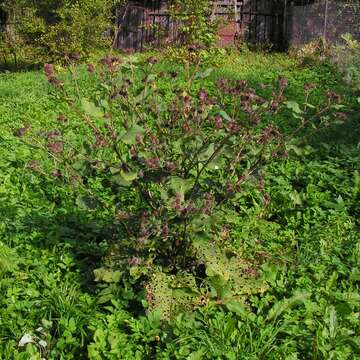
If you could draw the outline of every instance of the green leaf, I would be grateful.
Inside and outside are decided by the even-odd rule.
[[[135,124],[121,137],[121,141],[125,143],[125,144],[132,145],[136,143],[136,137],[143,134],[145,131],[145,129],[141,127],[136,124]]]
[[[76,330],[77,329],[75,319],[72,317],[71,317],[68,322],[67,330],[72,333],[74,333]]]
[[[103,117],[104,113],[102,109],[98,107],[92,102],[90,102],[84,99],[82,99],[81,102],[81,106],[83,110],[87,115],[95,117]]]
[[[297,191],[293,191],[293,192],[289,194],[291,200],[293,201],[294,205],[299,205],[299,206],[303,205],[303,202],[301,196]]]
[[[294,145],[287,145],[286,147],[289,152],[290,150],[294,151],[296,155],[300,156],[303,155],[304,150],[303,149],[298,147]]]
[[[195,78],[199,78],[203,79],[209,77],[213,71],[213,69],[211,68],[209,68],[204,71],[205,72],[200,72],[196,74]]]
[[[121,170],[120,175],[125,181],[131,182],[137,179],[138,178],[138,174],[135,172],[126,172],[122,171]]]
[[[299,293],[297,294],[296,294],[290,298],[278,301],[270,310],[267,317],[267,321],[276,320],[282,313],[291,308],[297,305],[302,303],[311,297],[311,293]]]
[[[223,110],[221,110],[219,111],[219,115],[221,115],[224,119],[228,121],[232,121],[231,117]]]
[[[336,311],[334,306],[330,306],[327,310],[329,315],[328,322],[329,334],[331,339],[335,339],[336,335],[337,321],[337,316]]]
[[[293,113],[298,114],[302,113],[302,109],[301,111],[299,104],[297,102],[293,101],[287,101],[286,104],[287,108],[291,110],[292,110]]]
[[[244,304],[234,300],[230,300],[226,302],[225,301],[225,306],[226,306],[228,310],[240,316],[246,316],[248,312],[246,310]]]
[[[95,280],[96,281],[98,282],[101,281],[108,283],[117,283],[120,281],[121,277],[121,272],[119,271],[113,271],[103,267],[94,270]]]
[[[201,349],[199,350],[198,350],[192,353],[188,356],[187,360],[200,360],[204,359],[204,355],[206,354],[206,350],[202,349]]]
[[[79,195],[76,199],[76,203],[79,208],[87,210],[91,210],[96,209],[96,208],[99,204],[99,202],[95,199],[89,196]]]
[[[170,188],[172,189],[174,193],[178,193],[183,197],[188,190],[191,189],[192,185],[192,181],[189,179],[183,179],[179,177],[171,177],[169,183]]]
[[[213,153],[214,153],[215,149],[215,145],[212,143],[204,150],[199,154],[199,159],[200,161],[204,161],[208,160]]]

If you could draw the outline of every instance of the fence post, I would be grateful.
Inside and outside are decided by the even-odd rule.
[[[281,40],[280,48],[281,50],[285,50],[287,48],[288,44],[288,0],[284,0],[283,10],[282,29],[282,34],[281,39],[277,39],[277,41]]]
[[[324,21],[323,38],[324,44],[326,41],[327,33],[328,17],[328,9],[329,1],[327,0],[325,0],[325,6]]]

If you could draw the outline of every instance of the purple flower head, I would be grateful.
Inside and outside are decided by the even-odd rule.
[[[53,85],[56,87],[58,87],[62,86],[62,82],[56,77],[54,76],[50,76],[52,77],[48,77],[48,81]]]
[[[335,92],[332,91],[328,91],[326,94],[326,95],[330,102],[331,101],[336,103],[340,103],[341,101],[341,96]]]
[[[39,164],[37,160],[30,160],[27,165],[28,168],[34,171],[40,170],[39,169]]]
[[[168,237],[169,233],[169,228],[168,224],[165,224],[162,228],[161,235],[164,237]]]
[[[220,129],[223,127],[223,119],[220,115],[216,115],[214,121],[215,119],[215,129],[219,130]]]
[[[236,83],[235,92],[244,90],[247,86],[247,81],[245,80],[237,80]]]
[[[275,111],[279,108],[279,104],[276,100],[272,100],[270,103],[270,106],[271,110]]]
[[[148,58],[147,61],[150,65],[154,65],[158,62],[157,58],[156,58],[153,56],[152,56]]]
[[[159,158],[157,157],[153,157],[155,158],[145,159],[145,164],[148,169],[153,170],[157,169],[159,166]]]
[[[133,257],[128,259],[128,264],[131,266],[137,266],[141,264],[141,259],[137,257]]]
[[[203,89],[199,91],[198,98],[200,102],[200,103],[205,104],[207,102],[208,98],[208,94],[206,90]]]
[[[52,176],[56,177],[60,178],[58,177],[62,177],[62,173],[58,168],[56,171],[55,169],[52,173]]]
[[[99,60],[102,65],[108,66],[107,67],[109,71],[113,71],[115,70],[117,65],[121,64],[121,60],[118,57],[110,55],[108,55]]]
[[[181,205],[181,195],[177,193],[175,199],[171,205],[172,209],[177,212],[181,212],[183,209]]]
[[[74,52],[76,53],[71,53],[68,57],[70,61],[78,61],[82,58],[81,57],[80,53]]]
[[[196,212],[196,208],[194,202],[191,200],[190,200],[187,205],[183,210],[186,214],[192,214]]]
[[[59,142],[59,141],[57,142],[53,142],[48,144],[48,146],[49,150],[55,154],[59,154],[62,153],[63,149],[63,142]]]
[[[188,122],[185,122],[182,126],[183,130],[187,133],[190,133],[191,132],[191,128]]]
[[[239,132],[240,128],[236,121],[233,121],[233,120],[228,123],[227,128],[230,133],[234,133],[234,134]]]
[[[63,123],[67,121],[67,120],[64,114],[63,113],[59,114],[59,115],[57,119],[59,122]]]
[[[96,69],[94,64],[91,63],[87,65],[87,71],[90,73],[94,73]]]
[[[338,113],[335,113],[336,118],[340,119],[340,120],[344,121],[348,119],[348,117],[345,113],[341,112],[336,112]]]
[[[49,64],[47,63],[45,64],[44,65],[44,70],[45,74],[48,78],[54,76],[54,68],[53,64]]]
[[[217,80],[217,86],[223,91],[227,91],[228,89],[228,83],[227,79],[223,78],[221,78]]]
[[[229,182],[226,185],[226,190],[228,194],[234,194],[235,192],[235,187],[233,183]]]
[[[14,136],[21,137],[25,136],[25,135],[31,127],[31,125],[29,124],[19,129],[14,132]]]
[[[213,195],[212,195],[208,193],[208,194],[205,195],[204,200],[204,206],[203,210],[204,214],[209,215],[210,215],[212,210],[215,203],[215,199],[214,199]]]
[[[47,137],[50,139],[54,139],[59,137],[63,135],[62,134],[59,130],[55,129],[56,130],[53,130],[47,133]]]
[[[171,171],[173,171],[177,169],[177,165],[176,162],[172,161],[167,161],[166,160],[165,165],[166,170]]]
[[[288,80],[287,78],[283,76],[279,76],[278,80],[278,84],[281,89],[285,89],[288,85]]]
[[[277,134],[277,132],[271,124],[264,129],[263,130],[261,134],[260,140],[259,140],[261,144],[265,144],[269,142],[269,141],[273,136]]]
[[[304,90],[307,91],[311,91],[316,88],[316,84],[312,83],[308,83],[304,85]]]

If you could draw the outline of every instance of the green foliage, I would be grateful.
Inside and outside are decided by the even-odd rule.
[[[170,8],[170,12],[173,18],[180,23],[179,33],[180,41],[183,45],[192,45],[196,44],[208,47],[215,44],[216,39],[218,24],[213,13],[214,13],[215,2],[207,0],[200,0],[195,2],[191,0],[173,0]]]
[[[269,120],[273,116],[292,115],[300,124],[291,135],[303,130],[309,123],[314,127],[329,126],[334,110],[341,108],[339,94],[328,92],[326,102],[317,106],[309,104],[310,93],[316,85],[306,85],[304,105],[284,99],[289,80],[280,76],[276,85],[269,85],[273,94],[267,100],[242,80],[232,83],[220,78],[212,95],[203,89],[194,89],[212,73],[199,65],[188,69],[186,87],[178,89],[170,103],[164,102],[157,88],[156,81],[171,74],[158,75],[150,70],[156,61],[153,57],[148,59],[149,65],[143,65],[144,75],[139,78],[133,75],[139,65],[109,55],[100,60],[102,67],[97,75],[92,64],[89,71],[96,87],[92,99],[84,98],[78,85],[76,72],[71,68],[76,98],[70,99],[70,89],[57,76],[52,65],[45,64],[45,73],[51,83],[60,90],[60,100],[77,119],[77,136],[74,138],[74,127],[68,127],[65,117],[56,128],[47,127],[46,136],[37,137],[27,125],[14,133],[21,138],[28,138],[31,146],[40,150],[41,157],[48,157],[48,161],[33,166],[33,170],[48,172],[56,178],[76,184],[84,192],[76,199],[76,204],[91,210],[103,206],[114,210],[114,221],[126,232],[132,255],[126,261],[137,268],[136,280],[142,275],[153,276],[154,266],[160,266],[165,273],[195,272],[203,263],[214,298],[223,299],[265,291],[263,284],[256,284],[257,269],[245,264],[236,256],[228,256],[216,250],[222,240],[219,235],[239,214],[237,203],[242,199],[244,190],[253,189],[263,182],[263,167],[274,157],[279,159],[287,154],[285,138]],[[100,269],[95,274],[97,279],[107,282],[119,282],[123,273],[108,273],[106,269]],[[102,190],[89,187],[94,179],[101,179],[104,188],[111,197],[105,200],[101,195]],[[208,254],[209,243],[214,251]]]
[[[102,1],[98,0],[86,1],[81,0],[75,1],[23,1],[19,0],[3,3],[3,8],[11,14],[11,22],[1,34],[0,47],[4,56],[3,61],[8,65],[12,61],[17,65],[21,63],[28,64],[39,64],[49,61],[64,61],[64,57],[73,55],[87,57],[92,52],[109,47],[110,39],[103,34],[111,29],[111,10],[114,5],[113,1]]]
[[[343,44],[335,45],[332,48],[330,55],[330,60],[340,71],[343,75],[344,81],[355,89],[360,91],[360,62],[359,58],[360,50],[360,43],[354,39],[350,34],[345,34],[342,36]]]

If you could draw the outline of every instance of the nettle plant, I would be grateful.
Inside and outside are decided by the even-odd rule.
[[[259,93],[268,89],[269,98],[263,97],[244,80],[233,81],[219,79],[210,92],[200,87],[210,72],[199,64],[194,66],[182,88],[175,89],[171,99],[164,97],[157,84],[158,79],[171,81],[179,75],[175,73],[156,73],[153,69],[157,59],[150,57],[145,65],[140,66],[110,55],[102,58],[99,65],[88,64],[88,72],[96,88],[91,97],[85,97],[77,79],[76,66],[70,67],[75,86],[71,87],[57,76],[52,65],[45,64],[45,74],[55,89],[58,98],[72,115],[68,118],[61,113],[54,128],[39,134],[28,126],[18,129],[15,135],[27,138],[49,161],[52,176],[59,180],[75,183],[86,191],[94,178],[102,179],[100,188],[90,189],[88,197],[77,198],[77,204],[96,206],[106,205],[114,210],[115,221],[122,226],[127,238],[131,243],[131,253],[127,259],[130,267],[156,265],[173,274],[186,270],[196,272],[200,264],[204,264],[204,249],[221,245],[230,237],[231,223],[240,213],[239,203],[247,186],[251,186],[261,194],[264,206],[270,201],[264,191],[263,168],[270,161],[288,156],[286,138],[271,120],[281,113],[288,115],[290,120],[300,122],[291,136],[308,125],[317,126],[328,125],[339,107],[340,97],[329,91],[322,106],[309,105],[309,97],[315,86],[311,84],[304,86],[305,100],[303,105],[286,100],[287,78],[279,77],[277,85],[259,85]],[[44,168],[36,159],[28,164],[34,172]],[[100,192],[105,188],[112,194],[104,200]],[[249,266],[245,272],[255,276],[257,271]],[[211,277],[211,270],[207,269],[207,274]]]

